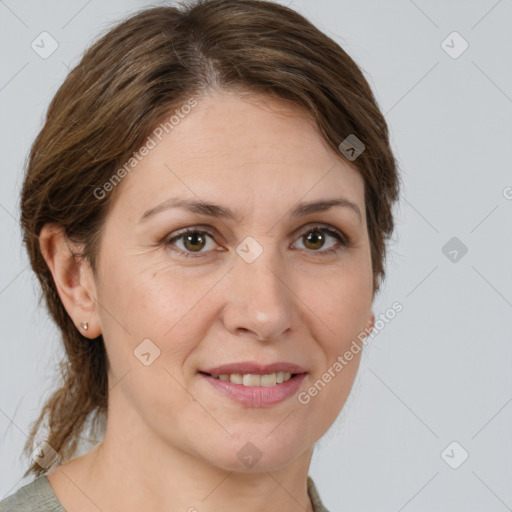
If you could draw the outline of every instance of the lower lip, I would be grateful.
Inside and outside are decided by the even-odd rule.
[[[223,381],[201,373],[200,376],[213,386],[217,390],[226,395],[235,401],[247,407],[263,407],[273,405],[283,401],[297,393],[307,373],[299,374],[283,383],[272,386],[245,386],[241,384],[236,384],[229,381]]]

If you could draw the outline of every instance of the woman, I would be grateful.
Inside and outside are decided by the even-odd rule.
[[[384,118],[360,69],[339,46],[293,10],[262,0],[198,0],[185,7],[155,7],[136,13],[100,38],[70,73],[50,105],[46,121],[31,150],[21,201],[24,240],[50,312],[61,331],[66,352],[62,384],[46,403],[26,445],[33,461],[27,473],[38,477],[2,503],[2,510],[100,511],[163,510],[326,511],[308,471],[314,446],[339,415],[357,374],[362,342],[373,326],[372,303],[384,274],[385,242],[393,230],[392,205],[398,199],[399,180]],[[78,442],[86,431],[102,439],[93,449],[77,457]]]

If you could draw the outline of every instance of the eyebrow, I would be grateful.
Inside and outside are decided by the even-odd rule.
[[[159,213],[168,209],[177,208],[182,208],[188,210],[189,212],[207,216],[232,220],[237,222],[241,222],[241,215],[227,207],[213,203],[197,200],[174,198],[170,198],[164,202],[146,211],[139,220],[138,223],[144,222]],[[342,207],[347,208],[354,212],[358,217],[359,221],[362,222],[362,215],[358,206],[354,203],[344,198],[333,198],[301,203],[295,206],[287,216],[293,219],[313,213],[327,210],[333,207]]]

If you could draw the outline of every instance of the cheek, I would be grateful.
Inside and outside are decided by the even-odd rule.
[[[178,383],[184,380],[182,369],[184,361],[200,340],[201,335],[195,327],[203,325],[186,316],[199,300],[193,286],[186,287],[172,272],[156,272],[151,268],[140,271],[132,266],[111,265],[104,268],[108,270],[108,278],[104,280],[99,298],[102,327],[110,365],[109,373],[110,385],[117,395],[120,404],[128,403],[147,417],[159,416],[154,411],[161,411],[162,415],[168,414],[169,402],[184,408],[191,399]]]
[[[139,261],[129,260],[114,262],[105,262],[102,285],[99,292],[100,314],[102,321],[102,328],[107,345],[113,373],[116,378],[134,367],[139,369],[140,363],[134,356],[143,341],[148,339],[157,347],[152,349],[159,356],[157,362],[169,368],[180,368],[187,357],[204,336],[208,327],[208,320],[205,316],[204,306],[208,301],[203,299],[219,278],[208,274],[199,278],[181,270],[167,261],[158,258],[156,262],[143,265],[142,259],[150,257],[142,254]]]
[[[163,335],[177,322],[183,317],[198,293],[197,284],[186,280],[184,275],[168,263],[148,254],[143,253],[136,257],[114,262],[105,262],[104,286],[102,288],[102,296],[106,304],[111,305],[112,315],[122,319],[131,336]]]
[[[338,271],[331,274],[328,280],[324,280],[315,288],[315,292],[311,293],[312,288],[310,283],[303,292],[304,301],[318,316],[317,324],[324,324],[322,331],[326,333],[324,338],[331,341],[330,345],[338,347],[350,340],[366,327],[370,316],[373,299],[372,290],[372,276],[370,263],[362,259],[344,267],[340,267]]]
[[[371,314],[372,296],[372,277],[365,265],[351,267],[350,271],[339,273],[327,286],[319,288],[314,296],[309,300],[308,305],[316,315],[311,314],[309,323],[315,326],[312,335],[320,347],[322,355],[317,374],[311,379],[310,386],[302,397],[302,404],[308,403],[312,418],[321,418],[322,431],[325,432],[335,420],[342,409],[351,390],[358,371],[362,353],[365,349],[359,336],[363,334]]]

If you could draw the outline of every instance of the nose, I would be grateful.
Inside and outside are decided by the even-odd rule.
[[[278,339],[292,329],[294,320],[297,316],[297,299],[292,291],[293,287],[284,264],[279,259],[275,251],[267,249],[254,261],[250,264],[242,258],[237,256],[225,284],[227,290],[225,295],[226,303],[222,312],[222,319],[227,330],[237,336],[246,333],[260,341]]]

